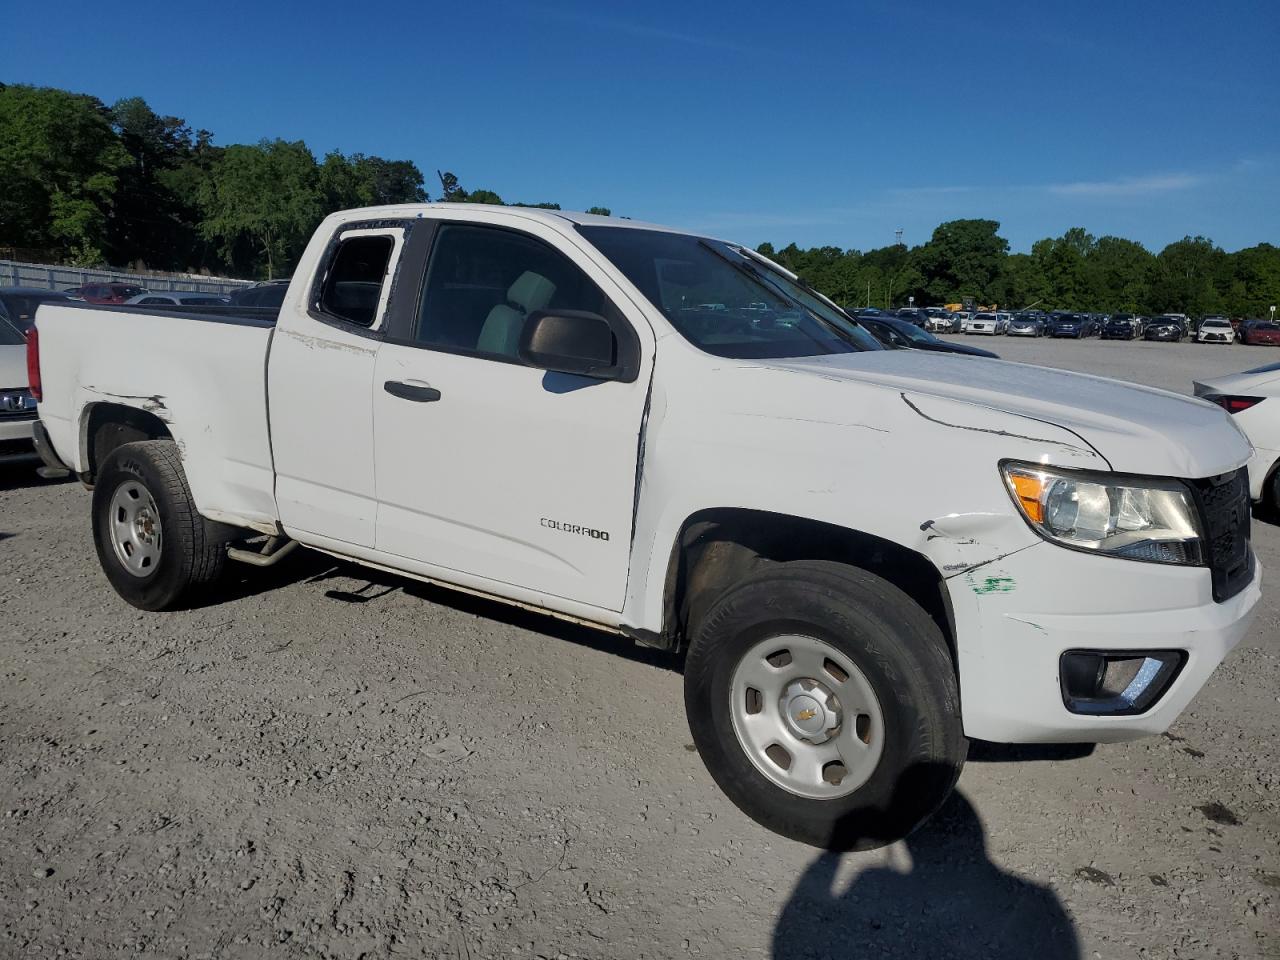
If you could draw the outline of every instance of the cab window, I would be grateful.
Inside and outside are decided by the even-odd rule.
[[[415,342],[433,348],[514,361],[518,359],[518,345],[526,317],[537,311],[557,309],[603,313],[607,304],[602,290],[563,254],[533,237],[505,229],[446,223],[439,228],[433,242],[414,335]]]

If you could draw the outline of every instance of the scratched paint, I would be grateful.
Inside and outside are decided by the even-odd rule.
[[[1016,585],[1015,581],[1012,577],[989,576],[984,578],[970,578],[971,587],[977,595],[984,595],[998,593],[1008,593],[1013,591]]]

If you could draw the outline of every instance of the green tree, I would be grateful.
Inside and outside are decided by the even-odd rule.
[[[916,261],[917,268],[923,276],[925,294],[935,303],[952,302],[967,295],[985,303],[993,299],[1004,258],[1008,251],[1008,241],[998,235],[999,223],[992,220],[966,219],[943,223],[936,228],[930,240],[919,249]]]
[[[317,164],[304,142],[263,141],[255,145],[233,145],[225,150],[202,189],[201,200],[204,216],[201,232],[218,245],[228,262],[243,262],[247,245],[255,268],[260,269],[264,260],[268,279],[296,259],[324,212]]]
[[[1280,305],[1280,249],[1266,242],[1234,253],[1230,255],[1231,276],[1227,292],[1227,310],[1235,316],[1264,318],[1269,316],[1270,305]]]
[[[100,262],[107,247],[107,224],[122,172],[130,161],[112,128],[109,113],[98,99],[51,88],[13,85],[0,87],[0,244],[56,249],[83,262]]]
[[[1224,309],[1224,290],[1229,287],[1230,273],[1226,254],[1207,238],[1189,236],[1165,247],[1156,258],[1152,275],[1152,291],[1153,309],[1163,312],[1180,312],[1194,315],[1219,312]]]
[[[172,187],[183,182],[170,175],[193,159],[198,138],[181,118],[157,115],[140,96],[119,100],[110,110],[111,124],[131,162],[122,170],[108,226],[109,248],[118,262],[140,260],[153,267],[172,269],[190,265],[194,251],[201,245],[198,225],[199,211],[193,194],[178,195]],[[205,130],[200,133],[204,144],[210,135]]]
[[[600,206],[592,206],[585,211],[585,213],[602,216],[611,216],[611,211],[609,208]]]
[[[1086,259],[1091,295],[1091,309],[1133,313],[1148,313],[1151,309],[1150,275],[1154,257],[1145,247],[1133,241],[1112,236],[1105,236],[1097,240]]]
[[[450,172],[442,172],[437,169],[437,176],[441,183],[442,195],[442,200],[446,202],[465,202],[467,198],[467,192],[461,187],[457,176]]]

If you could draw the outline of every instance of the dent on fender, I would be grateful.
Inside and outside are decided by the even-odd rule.
[[[944,579],[965,575],[1013,555],[1033,545],[1022,536],[1026,528],[1017,518],[996,513],[979,512],[962,514],[953,514],[926,520],[919,525],[922,538],[920,550],[932,560],[941,572]],[[992,574],[991,584],[969,580],[977,594],[1007,592],[1014,587],[1012,578]]]
[[[165,402],[165,396],[157,394],[148,396],[119,394],[99,389],[89,384],[84,389],[97,395],[118,400],[131,401],[137,401],[140,409],[153,414],[166,423],[172,423],[172,419]]]

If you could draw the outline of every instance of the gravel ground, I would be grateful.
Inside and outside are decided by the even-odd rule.
[[[98,570],[88,527],[88,497],[76,484],[41,484],[25,470],[7,470],[0,482],[0,957],[128,957],[800,957],[1280,958],[1280,601],[1268,591],[1250,634],[1168,735],[1133,743],[1086,748],[1016,749],[975,743],[955,799],[909,841],[869,854],[829,856],[766,833],[737,812],[715,789],[688,741],[677,662],[601,634],[303,553],[273,572],[234,567],[217,605],[175,614],[140,614],[117,599]],[[1187,390],[1191,377],[1254,367],[1280,354],[1237,346],[996,340],[1001,354]],[[1258,524],[1254,542],[1264,566],[1280,570],[1280,527]]]

